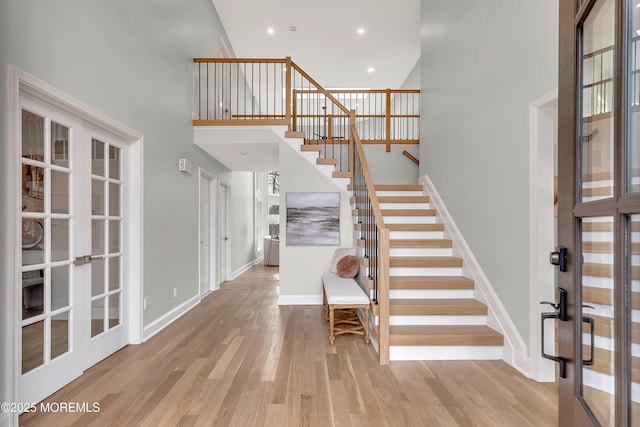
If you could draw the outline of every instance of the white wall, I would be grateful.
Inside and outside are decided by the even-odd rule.
[[[528,129],[529,103],[557,87],[558,4],[553,0],[487,0],[479,3],[465,0],[421,2],[421,79],[422,107],[420,159],[420,175],[428,174],[526,343],[529,333],[528,269],[529,257],[528,224],[529,210]]]
[[[313,303],[318,304],[322,302],[322,285],[321,276],[323,272],[328,271],[330,262],[337,246],[286,246],[286,192],[339,192],[338,188],[290,147],[286,144],[281,144],[279,152],[280,176],[280,303],[288,304]],[[353,225],[349,197],[341,192],[340,247],[353,247]]]
[[[221,23],[210,0],[169,1],[165,0],[85,0],[23,0],[0,2],[0,137],[0,251],[6,255],[11,249],[9,222],[14,209],[9,203],[14,188],[9,188],[7,170],[11,160],[7,153],[10,142],[8,132],[7,64],[14,64],[75,98],[144,135],[144,294],[149,297],[149,309],[144,312],[144,323],[148,324],[198,293],[198,173],[184,174],[177,171],[177,159],[184,156],[192,161],[194,171],[201,167],[233,184],[237,181],[226,168],[194,145],[191,117],[196,91],[193,57],[218,56],[218,37],[227,40]],[[9,401],[8,388],[12,376],[8,360],[12,345],[7,341],[11,322],[11,303],[8,292],[12,277],[6,256],[2,255],[0,261],[0,329],[1,350],[0,361],[0,401]],[[239,259],[232,260],[232,270],[245,261],[251,249],[235,244]],[[249,201],[233,203],[238,210],[253,212],[253,195]],[[253,239],[245,239],[240,229],[238,242],[253,244]],[[174,285],[179,287],[178,298],[171,296]],[[245,195],[243,184],[231,187]]]
[[[253,172],[235,172],[232,174],[231,189],[231,236],[231,273],[235,275],[252,266],[255,258],[255,181]]]

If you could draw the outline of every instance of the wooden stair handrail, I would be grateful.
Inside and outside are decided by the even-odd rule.
[[[297,70],[300,74],[316,87],[320,92],[324,94],[326,98],[336,105],[344,112],[348,115],[350,115],[350,111],[343,105],[337,100],[325,89],[295,63],[295,62],[291,61],[291,66]]]
[[[405,149],[402,153],[404,156],[408,158],[412,161],[417,165],[421,164],[420,163],[419,159],[418,159],[406,150]]]

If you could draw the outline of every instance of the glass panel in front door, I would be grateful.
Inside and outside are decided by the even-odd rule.
[[[583,264],[580,284],[582,329],[581,339],[582,357],[582,366],[581,370],[582,386],[581,394],[594,415],[602,425],[614,425],[615,397],[614,318],[613,241],[613,217],[595,217],[582,219],[581,243]]]
[[[582,84],[581,137],[579,146],[581,171],[580,201],[584,202],[613,197],[613,163],[614,157],[613,142],[614,129],[613,93],[614,59],[614,22],[615,0],[604,0],[596,3],[583,25],[582,34],[582,47],[581,76]]]

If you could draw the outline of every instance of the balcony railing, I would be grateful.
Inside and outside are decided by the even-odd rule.
[[[309,143],[320,143],[328,140],[345,144],[349,141],[350,125],[349,112],[355,111],[355,125],[363,144],[386,144],[388,152],[391,144],[419,144],[420,90],[371,90],[367,89],[349,90],[327,90],[321,86],[289,58],[277,59],[196,58],[198,83],[197,116],[193,126],[259,125],[270,124],[290,126],[292,130],[304,132]]]

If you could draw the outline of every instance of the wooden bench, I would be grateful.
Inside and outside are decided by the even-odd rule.
[[[335,273],[327,272],[322,275],[323,287],[323,300],[325,312],[325,317],[329,324],[329,342],[332,347],[334,344],[336,335],[347,334],[355,334],[364,336],[365,345],[369,345],[370,340],[369,335],[369,310],[370,302],[369,298],[355,280],[350,278],[341,278]],[[364,326],[360,321],[357,312],[360,308],[364,309]]]

